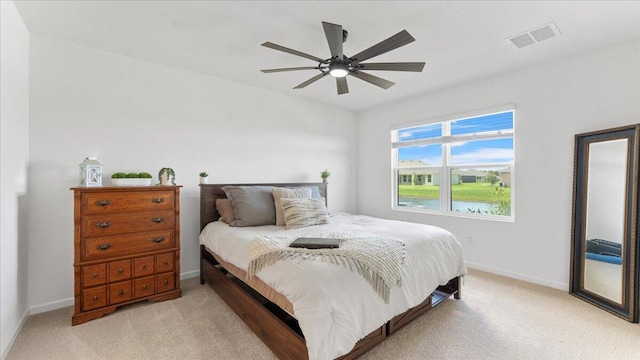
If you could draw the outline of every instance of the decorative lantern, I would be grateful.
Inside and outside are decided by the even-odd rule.
[[[95,187],[102,186],[102,164],[98,162],[96,158],[91,157],[87,157],[80,165],[80,187]]]

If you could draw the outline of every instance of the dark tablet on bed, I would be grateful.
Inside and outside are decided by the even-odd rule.
[[[299,248],[317,249],[326,248],[339,248],[340,243],[342,239],[336,238],[320,238],[306,237],[298,238],[290,244],[290,247]]]

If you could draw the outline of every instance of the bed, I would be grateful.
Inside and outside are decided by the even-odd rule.
[[[232,227],[219,220],[220,215],[215,206],[216,200],[227,198],[223,186],[269,186],[289,188],[317,187],[318,196],[327,201],[327,183],[280,183],[276,184],[201,184],[200,248],[201,252],[201,284],[208,283],[240,318],[253,330],[279,359],[355,359],[414,319],[450,297],[461,299],[461,278],[466,272],[459,242],[451,234],[440,228],[340,213],[332,214],[329,224],[286,230],[281,226],[272,225],[245,227]],[[400,285],[392,288],[386,300],[378,296],[372,287],[358,273],[343,266],[305,259],[286,259],[272,263],[252,277],[247,276],[249,252],[253,239],[258,237],[295,238],[302,236],[321,236],[327,234],[372,235],[401,238],[406,252],[401,269]],[[431,247],[422,249],[422,237],[428,238]]]

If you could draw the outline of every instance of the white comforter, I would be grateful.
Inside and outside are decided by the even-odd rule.
[[[200,243],[227,261],[246,271],[248,267],[249,244],[256,235],[276,235],[320,237],[329,233],[333,236],[343,233],[381,236],[405,242],[406,257],[401,269],[401,284],[391,289],[390,303],[386,304],[357,272],[351,272],[348,268],[324,262],[300,259],[283,260],[262,270],[257,276],[267,284],[285,296],[292,303],[295,314],[306,340],[310,360],[333,359],[349,352],[357,342],[395,316],[419,304],[440,285],[446,284],[448,280],[466,273],[460,242],[449,232],[440,228],[426,225],[379,219],[362,215],[334,214],[329,224],[289,230],[274,225],[254,227],[231,227],[220,221],[213,222],[207,225],[200,235]]]

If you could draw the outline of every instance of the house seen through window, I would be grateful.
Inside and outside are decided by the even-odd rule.
[[[513,187],[514,157],[514,111],[512,107],[507,110],[481,113],[471,116],[452,117],[446,121],[403,127],[391,130],[394,180],[394,209],[468,215],[473,216],[513,219],[512,205],[514,200]]]

